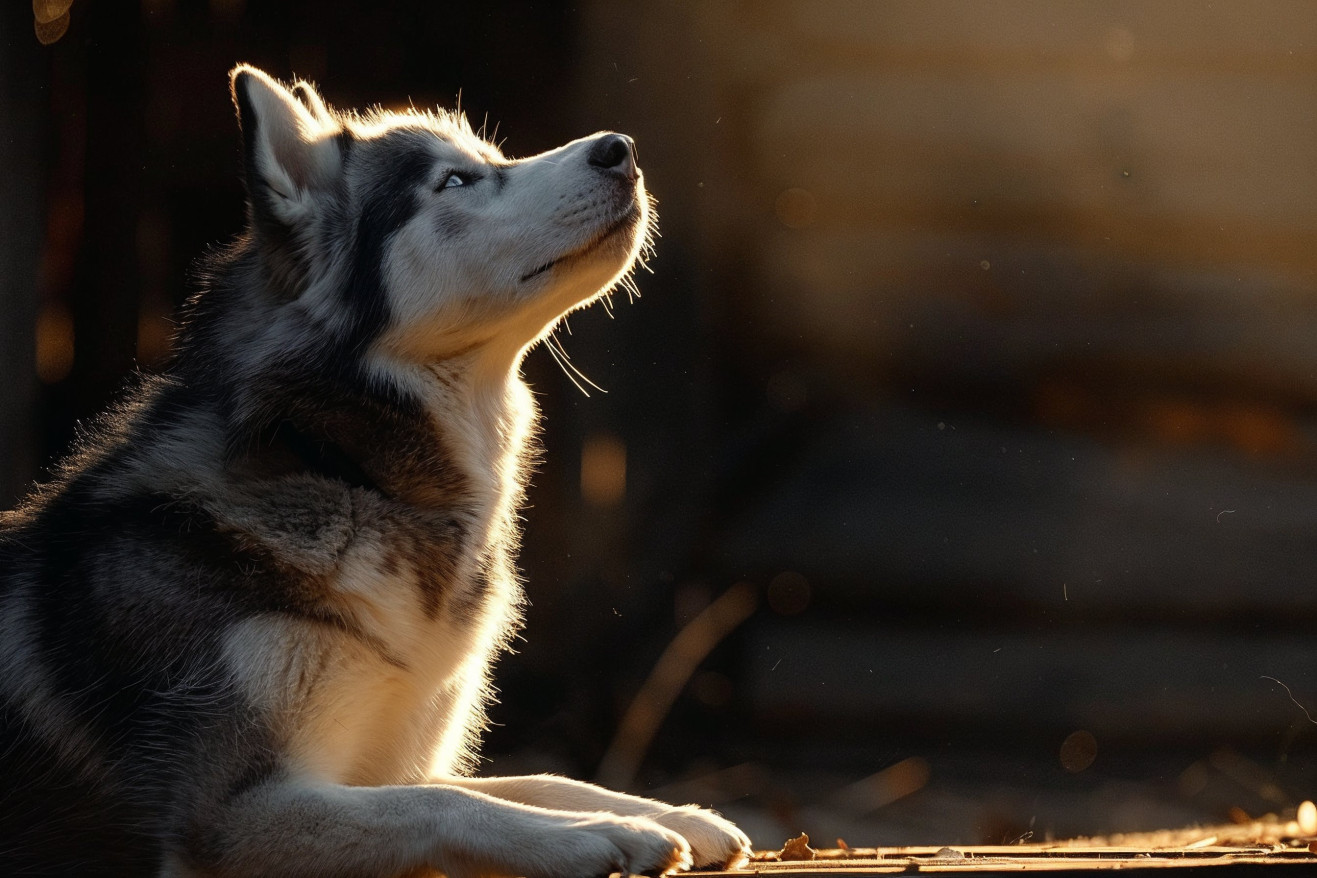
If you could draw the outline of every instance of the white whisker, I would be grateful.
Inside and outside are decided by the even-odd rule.
[[[587,384],[602,393],[608,392],[594,382],[572,363],[570,356],[555,333],[551,333],[548,338],[551,349],[556,346],[558,352],[561,356],[559,362],[572,371],[578,377]]]
[[[562,359],[562,355],[558,353],[554,345],[550,342],[546,346],[552,356],[558,364],[564,373],[572,382],[586,397],[590,396],[589,392],[581,385],[571,373]]]

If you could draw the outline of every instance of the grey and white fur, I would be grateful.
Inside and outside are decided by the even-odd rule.
[[[746,836],[712,811],[656,803],[559,777],[470,778],[492,663],[518,628],[522,595],[512,559],[536,409],[518,370],[524,354],[564,316],[622,283],[648,242],[654,217],[629,137],[604,132],[527,159],[509,160],[453,113],[336,112],[305,82],[286,87],[254,68],[239,65],[230,77],[244,145],[249,227],[207,266],[206,279],[181,316],[174,361],[164,374],[142,378],[16,511],[0,514],[0,873],[9,875],[274,876],[510,875],[598,876],[738,863],[749,852]]]

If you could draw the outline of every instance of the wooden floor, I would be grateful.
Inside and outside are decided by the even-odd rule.
[[[917,874],[971,874],[979,876],[1027,873],[1074,874],[1117,871],[1140,874],[1168,869],[1197,870],[1217,878],[1240,875],[1275,875],[1278,868],[1288,875],[1317,875],[1317,841],[1295,836],[1293,824],[1276,821],[1126,835],[1106,838],[1001,846],[911,847],[813,849],[805,836],[786,841],[782,850],[759,852],[742,870],[704,873],[724,877],[755,875],[776,878],[815,876],[826,878],[859,878],[870,875]]]
[[[871,875],[918,874],[950,874],[999,875],[1038,872],[1061,874],[1119,871],[1137,874],[1166,869],[1196,869],[1221,878],[1238,875],[1275,875],[1262,869],[1283,869],[1287,875],[1317,875],[1317,856],[1305,847],[1264,847],[1218,846],[1172,849],[1146,849],[1130,847],[1061,847],[1049,845],[1021,845],[1011,846],[941,848],[923,847],[818,851],[820,857],[805,862],[758,858],[739,871],[702,873],[723,878],[760,874],[766,878],[800,878],[804,876],[859,878]]]

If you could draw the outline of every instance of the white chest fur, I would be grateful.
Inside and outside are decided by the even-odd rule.
[[[484,720],[482,707],[488,696],[488,666],[516,628],[521,594],[509,561],[516,542],[515,509],[521,495],[523,450],[535,415],[529,391],[514,374],[484,385],[445,374],[418,384],[443,446],[468,488],[460,549],[451,564],[446,599],[427,610],[419,595],[417,562],[399,563],[394,553],[386,510],[369,508],[376,500],[363,491],[354,491],[352,537],[339,553],[330,579],[335,607],[350,624],[347,630],[300,618],[271,615],[249,619],[234,627],[227,640],[226,657],[241,687],[280,737],[287,741],[293,771],[322,780],[358,784],[413,782],[461,768]]]

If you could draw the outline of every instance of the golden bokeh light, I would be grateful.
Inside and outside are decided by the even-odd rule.
[[[36,330],[36,367],[38,378],[45,384],[57,383],[67,377],[73,366],[75,350],[73,316],[68,307],[61,303],[52,303],[42,308],[38,315]]]
[[[817,200],[813,193],[803,188],[790,188],[780,193],[775,202],[775,212],[780,221],[789,228],[798,229],[808,227],[816,221],[818,210]]]
[[[1065,770],[1072,773],[1079,773],[1087,769],[1094,763],[1097,753],[1097,744],[1095,736],[1086,730],[1077,730],[1066,737],[1061,746],[1059,754],[1060,762]]]
[[[611,434],[594,434],[586,438],[582,446],[581,459],[580,492],[585,502],[594,507],[605,508],[615,506],[623,499],[626,489],[626,447],[622,440]]]
[[[73,0],[33,0],[34,31],[38,41],[43,45],[51,45],[63,37],[67,31],[70,21],[69,11]]]

